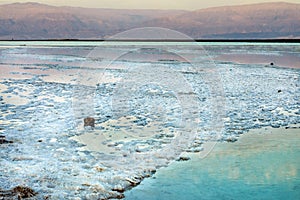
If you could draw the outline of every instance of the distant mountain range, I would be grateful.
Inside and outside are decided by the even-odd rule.
[[[279,2],[275,3],[267,3],[236,6],[217,7],[192,11],[176,10],[141,10],[119,9],[86,8],[72,7],[58,7],[35,3],[18,3],[3,5],[0,6],[0,39],[97,39],[103,39],[120,32],[134,28],[149,27],[161,27],[168,28],[182,32],[195,39],[229,39],[284,38],[300,38],[300,4],[295,4]]]

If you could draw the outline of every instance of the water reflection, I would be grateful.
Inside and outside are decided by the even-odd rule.
[[[300,197],[300,193],[297,189],[300,183],[300,178],[299,174],[300,168],[300,164],[298,159],[300,155],[300,133],[299,129],[275,129],[269,128],[266,130],[254,130],[244,135],[236,143],[222,143],[217,145],[212,153],[204,159],[200,159],[196,154],[191,155],[192,159],[187,162],[178,162],[174,163],[167,168],[161,170],[156,174],[154,179],[147,179],[139,186],[126,193],[126,199],[137,199],[142,196],[145,199],[231,199],[283,199],[281,198],[294,199]]]

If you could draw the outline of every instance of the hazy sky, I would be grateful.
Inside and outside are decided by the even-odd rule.
[[[230,5],[247,4],[265,2],[273,2],[277,0],[86,0],[88,1],[80,0],[20,0],[16,1],[6,0],[0,0],[0,4],[5,4],[19,2],[27,2],[29,1],[42,3],[59,6],[66,6],[64,5],[70,6],[89,7],[112,8],[119,8],[142,9],[177,9],[194,10],[202,8],[212,7],[217,6]],[[282,0],[286,2],[296,3],[300,3],[300,0]]]

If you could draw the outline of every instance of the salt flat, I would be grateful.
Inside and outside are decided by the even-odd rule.
[[[150,176],[157,170],[175,160],[185,152],[201,153],[205,143],[233,142],[249,130],[270,126],[276,128],[300,123],[300,94],[299,69],[288,69],[276,64],[260,63],[238,63],[214,59],[230,49],[234,49],[251,52],[252,47],[242,46],[207,46],[174,44],[170,46],[161,44],[139,46],[135,44],[121,45],[73,47],[53,46],[19,46],[1,48],[0,66],[1,74],[0,84],[1,92],[1,103],[0,134],[14,143],[1,144],[0,188],[7,190],[19,185],[26,185],[38,192],[37,198],[48,197],[54,199],[93,199],[120,198],[124,196],[123,192],[137,185],[146,177]],[[285,56],[281,46],[268,47],[256,45],[255,54],[267,55],[278,54]],[[83,128],[83,119],[88,116],[96,118],[96,128]],[[288,52],[294,52],[297,58],[297,46],[287,46],[283,49]]]

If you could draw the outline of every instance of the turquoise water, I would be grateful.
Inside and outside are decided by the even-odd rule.
[[[213,152],[205,159],[201,159],[195,155],[187,162],[177,162],[172,164],[168,167],[160,170],[153,178],[146,179],[141,185],[125,193],[126,199],[160,200],[163,199],[258,199],[300,199],[300,131],[297,129],[283,135],[249,135],[235,143],[224,143],[217,145]]]

